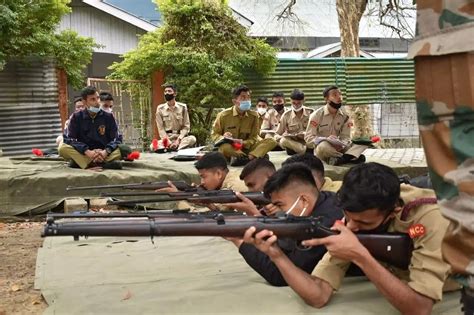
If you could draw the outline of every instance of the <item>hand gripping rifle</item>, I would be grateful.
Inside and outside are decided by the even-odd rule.
[[[127,184],[109,185],[87,186],[69,186],[65,189],[68,191],[87,190],[94,190],[111,189],[115,188],[119,189],[136,190],[154,190],[169,187],[168,181],[158,181],[156,182],[147,182]],[[183,191],[192,191],[197,189],[197,186],[190,185],[183,181],[170,181],[178,190]]]
[[[319,217],[298,217],[290,216],[272,218],[266,217],[226,216],[219,214],[212,217],[208,216],[182,217],[170,218],[169,216],[163,217],[154,217],[144,214],[143,218],[129,219],[118,219],[111,216],[112,220],[80,220],[60,222],[56,222],[54,217],[49,217],[42,233],[42,237],[55,236],[73,236],[76,241],[81,236],[101,236],[110,237],[114,236],[127,237],[132,236],[136,237],[173,236],[207,236],[242,237],[247,229],[254,226],[257,232],[267,229],[271,231],[280,238],[291,238],[299,241],[314,238],[322,238],[340,233],[322,225]],[[411,240],[407,234],[395,233],[385,234],[357,234],[358,239],[376,259],[387,263],[398,268],[407,269],[410,263],[413,245]]]
[[[147,203],[153,203],[185,200],[192,203],[206,204],[213,203],[232,203],[242,201],[232,190],[195,190],[197,191],[179,192],[147,192],[113,193],[102,193],[101,196],[108,197],[119,197],[142,196],[151,196],[147,198],[124,200],[107,201],[109,205],[127,205]],[[255,205],[265,205],[271,203],[270,199],[265,198],[262,192],[244,192],[243,195],[252,201]]]

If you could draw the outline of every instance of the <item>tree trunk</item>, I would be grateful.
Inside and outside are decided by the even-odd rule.
[[[359,57],[359,23],[366,8],[367,0],[336,0],[336,5],[338,17],[341,41],[341,57]],[[373,135],[373,131],[369,105],[358,106],[348,106],[347,109],[354,122],[354,127],[352,131],[352,137],[369,137]]]

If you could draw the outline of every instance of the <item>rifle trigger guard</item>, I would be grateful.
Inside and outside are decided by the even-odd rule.
[[[307,246],[301,245],[301,241],[295,240],[296,244],[296,248],[301,251],[308,251],[313,247],[311,246]]]
[[[150,223],[150,236],[152,244],[154,244],[154,236],[155,224],[155,220],[153,219],[149,219]]]

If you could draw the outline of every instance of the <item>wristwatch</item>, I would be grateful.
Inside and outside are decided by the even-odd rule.
[[[112,152],[112,149],[110,147],[106,147],[105,151],[106,151],[109,156]]]

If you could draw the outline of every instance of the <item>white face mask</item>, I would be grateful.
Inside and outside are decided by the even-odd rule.
[[[101,109],[105,112],[112,113],[112,108],[108,107],[109,108],[105,108],[101,107]]]
[[[293,111],[298,112],[302,110],[303,108],[303,106],[298,107],[300,108],[296,108],[293,106],[292,105]]]
[[[267,111],[267,109],[265,108],[259,107],[258,109],[257,107],[257,111],[260,115],[264,115]]]
[[[290,208],[285,212],[287,215],[290,214],[293,209],[294,209],[301,197],[302,196],[299,196]],[[301,216],[303,216],[306,210],[306,206],[302,211],[300,215]]]

